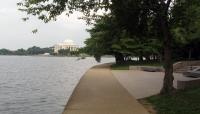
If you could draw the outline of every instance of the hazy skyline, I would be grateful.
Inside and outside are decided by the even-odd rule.
[[[86,24],[84,20],[80,20],[76,18],[81,15],[80,13],[76,13],[68,17],[64,15],[59,16],[58,20],[55,22],[51,22],[46,24],[40,20],[39,20],[35,17],[31,18],[28,22],[23,22],[21,18],[26,17],[26,14],[17,10],[18,9],[16,3],[22,0],[5,0],[7,1],[2,1],[0,5],[0,48],[5,48],[15,50],[13,49],[23,48],[27,48],[33,46],[47,47],[52,46],[57,43],[62,42],[66,39],[70,39],[72,40],[79,45],[82,46],[85,39],[89,37],[89,34],[84,30],[89,27]],[[38,29],[38,33],[33,35],[32,30],[37,28]]]

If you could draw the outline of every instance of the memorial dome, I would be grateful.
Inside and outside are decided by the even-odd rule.
[[[66,45],[75,45],[74,41],[69,39],[66,40],[65,39],[63,43]]]

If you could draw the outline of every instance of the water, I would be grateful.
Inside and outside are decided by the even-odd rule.
[[[77,58],[59,57],[29,57],[7,56],[0,56],[0,114],[61,114],[70,96],[81,77],[89,68],[97,64],[93,58],[89,58],[82,60],[77,61]],[[103,63],[107,62],[111,62],[114,60],[111,58],[106,58],[102,60]]]

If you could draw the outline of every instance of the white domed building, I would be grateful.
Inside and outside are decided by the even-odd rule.
[[[79,46],[75,44],[73,40],[66,40],[62,43],[56,44],[54,47],[54,53],[58,53],[59,50],[64,49],[69,49],[71,51],[78,51],[79,47]]]

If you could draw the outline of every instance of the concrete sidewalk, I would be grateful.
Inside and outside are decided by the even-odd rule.
[[[130,95],[126,89],[122,87],[120,83],[117,80],[112,74],[110,68],[109,70],[108,65],[102,65],[93,68],[88,71],[83,77],[75,89],[63,113],[64,114],[148,114],[148,112],[144,109],[142,105],[138,103],[136,99]]]
[[[129,93],[137,99],[139,99],[147,97],[154,95],[159,94],[160,91],[163,85],[164,73],[162,72],[148,72],[137,70],[113,70],[112,72],[113,74],[121,84],[124,87],[129,91]],[[183,80],[181,81],[188,80],[194,80],[194,78],[186,77],[182,76],[182,74],[180,73],[174,73],[174,87],[177,88],[177,80]]]

